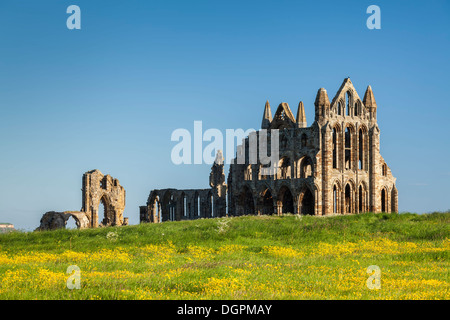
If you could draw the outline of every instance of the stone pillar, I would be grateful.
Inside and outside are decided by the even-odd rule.
[[[331,202],[329,197],[330,193],[330,172],[332,165],[332,132],[329,127],[329,125],[325,125],[323,128],[322,137],[322,175],[322,197],[321,201],[322,205],[320,212],[319,213],[318,202],[319,192],[314,191],[315,206],[315,210],[316,214],[322,215],[326,215],[332,212],[331,205],[330,207]],[[317,164],[315,169],[317,170],[320,164]]]

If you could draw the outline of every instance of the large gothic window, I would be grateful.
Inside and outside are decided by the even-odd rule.
[[[358,164],[358,168],[361,170],[365,169],[364,168],[364,160],[365,162],[364,155],[364,136],[363,131],[361,128],[359,131],[359,146]]]
[[[289,158],[285,157],[281,159],[278,171],[278,179],[287,179],[291,178],[291,167]]]
[[[333,151],[332,149],[333,155],[333,168],[338,168],[338,150],[337,146],[338,138],[338,132],[336,128],[333,128],[332,138],[332,142],[333,146],[332,145]]]
[[[349,183],[345,186],[345,212],[348,213],[353,213],[353,198],[354,200],[353,192],[352,188]]]
[[[352,131],[348,126],[345,131],[345,168],[348,169],[352,169],[351,158],[352,148],[351,137]]]
[[[313,175],[313,163],[310,157],[306,156],[300,162],[300,178],[307,178]]]
[[[350,91],[347,91],[346,96],[347,100],[346,109],[346,115],[349,116],[351,115],[351,109],[350,111],[351,103],[351,95]]]

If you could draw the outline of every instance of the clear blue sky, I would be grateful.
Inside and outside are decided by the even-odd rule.
[[[43,213],[47,211],[81,210],[81,174],[93,168],[119,179],[128,193],[125,214],[133,225],[139,222],[139,205],[145,205],[150,190],[156,188],[208,188],[209,165],[173,165],[169,156],[175,143],[170,141],[171,132],[179,127],[192,130],[194,120],[202,120],[204,130],[210,128],[259,128],[266,99],[270,101],[273,109],[281,102],[288,102],[295,114],[299,100],[304,101],[309,126],[314,120],[314,97],[320,87],[325,87],[331,100],[345,77],[349,75],[361,98],[368,84],[372,86],[378,106],[378,119],[381,132],[381,152],[397,179],[400,211],[425,212],[450,209],[449,75],[450,39],[450,1],[114,1],[23,1],[1,0],[0,8],[0,222],[11,222],[18,228],[28,230],[36,228]],[[366,8],[372,3],[381,7],[381,30],[368,30]],[[81,8],[81,30],[67,30],[67,6],[75,4]]]

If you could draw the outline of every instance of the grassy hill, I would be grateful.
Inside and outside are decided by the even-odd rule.
[[[62,230],[43,232],[0,234],[0,299],[449,299],[450,213],[416,214],[368,214],[327,217],[269,216],[253,216],[207,219],[82,230]],[[70,290],[66,285],[69,276],[66,272],[70,265],[79,266],[81,288]],[[381,289],[369,289],[367,283],[373,272],[366,269],[374,265],[380,268]]]

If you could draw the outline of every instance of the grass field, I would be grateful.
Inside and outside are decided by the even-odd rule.
[[[62,230],[46,232],[17,232],[0,235],[0,299],[449,299],[450,213],[416,214],[367,214],[328,217],[266,216],[249,216],[230,218],[222,218],[82,230]],[[65,273],[70,265],[78,265],[80,272],[80,289],[67,289],[67,281],[71,274]],[[381,289],[369,289],[367,283],[372,274],[366,271],[372,265],[379,266]]]

